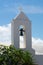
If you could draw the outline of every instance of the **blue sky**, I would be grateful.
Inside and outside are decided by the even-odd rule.
[[[23,11],[27,16],[30,20],[32,24],[32,43],[33,47],[36,51],[37,52],[39,53],[37,54],[43,53],[43,0],[0,0],[0,45],[2,43],[6,45],[10,45],[8,44],[11,43],[11,22],[14,17],[20,12],[19,8],[21,7]]]
[[[14,17],[19,13],[19,7],[22,7],[23,9],[23,10],[28,17],[32,22],[32,36],[34,37],[43,39],[43,0],[0,0],[0,26],[4,25],[9,24]]]

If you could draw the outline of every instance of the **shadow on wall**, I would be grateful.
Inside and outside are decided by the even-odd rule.
[[[43,65],[43,55],[35,55],[36,63],[37,61],[38,65]]]

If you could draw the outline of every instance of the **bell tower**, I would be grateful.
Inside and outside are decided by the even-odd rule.
[[[21,11],[18,16],[14,19],[12,20],[11,25],[11,41],[13,45],[17,48],[20,48],[31,51],[32,49],[32,42],[31,29],[31,22],[25,14],[25,13]]]

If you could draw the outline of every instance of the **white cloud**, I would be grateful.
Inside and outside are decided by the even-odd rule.
[[[18,13],[19,10],[20,12],[19,8],[21,7],[23,11],[27,13],[28,15],[28,13],[33,14],[43,14],[43,7],[39,6],[29,5],[21,5],[15,6],[15,4],[14,4],[10,6],[5,4],[3,9],[0,9],[0,13],[8,13],[6,12],[10,13],[8,12],[12,13],[10,12],[14,13]]]
[[[11,24],[8,24],[4,26],[0,26],[0,44],[6,45],[10,45],[11,43]]]
[[[23,9],[26,13],[36,14],[40,13],[38,14],[43,13],[43,8],[39,6],[27,5],[29,6],[24,6]]]
[[[6,45],[7,46],[11,44],[11,23],[3,26],[0,26],[0,44]],[[36,53],[39,54],[43,54],[43,40],[34,38],[32,36],[32,48],[35,49]]]
[[[34,48],[36,52],[36,54],[43,54],[43,40],[34,38],[32,36],[32,48]]]

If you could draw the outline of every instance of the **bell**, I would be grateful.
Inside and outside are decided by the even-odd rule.
[[[23,36],[23,29],[21,27],[20,32],[20,36]]]
[[[20,32],[20,36],[23,36],[23,32]]]

